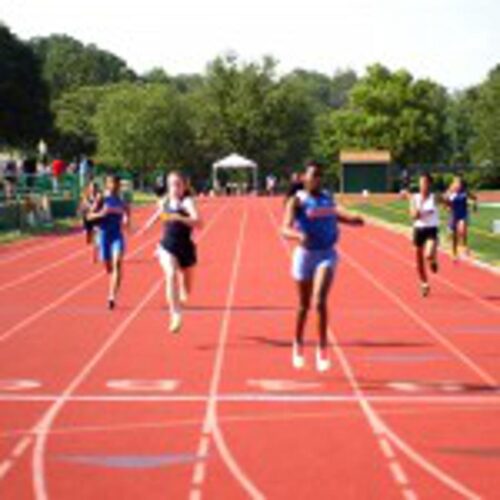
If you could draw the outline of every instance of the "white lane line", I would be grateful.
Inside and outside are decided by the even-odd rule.
[[[395,454],[391,445],[384,436],[379,439],[379,444],[381,448],[383,453],[388,460],[392,460],[395,459]]]
[[[12,452],[12,457],[17,458],[19,458],[26,450],[31,444],[33,439],[31,436],[26,436],[17,443]]]
[[[500,313],[500,306],[486,300],[477,295],[473,292],[466,288],[451,281],[440,274],[436,274],[433,279],[440,282],[464,296],[484,307],[491,310],[496,313]],[[382,245],[372,238],[364,235],[364,240],[369,242],[370,244],[404,264],[410,267],[415,268],[414,262],[402,256],[398,253],[383,245]]]
[[[484,370],[473,360],[459,349],[456,345],[441,334],[438,330],[404,302],[398,296],[384,285],[380,280],[377,280],[373,274],[360,265],[358,261],[342,251],[341,254],[343,259],[369,282],[392,301],[408,316],[412,318],[414,322],[418,324],[429,334],[478,376],[489,386],[495,389],[498,385],[498,381],[492,376]]]
[[[9,257],[4,258],[0,259],[0,265],[7,264],[13,262],[22,258],[27,255],[31,255],[39,252],[53,247],[58,246],[67,242],[71,242],[72,239],[78,236],[81,237],[81,233],[64,237],[67,239],[53,241],[44,245],[34,245],[34,247],[24,251],[15,254]]]
[[[468,499],[472,499],[476,500],[480,498],[476,493],[447,474],[420,455],[408,445],[397,435],[392,430],[384,421],[368,400],[363,389],[355,375],[354,370],[346,355],[340,345],[338,339],[330,327],[329,330],[329,336],[332,341],[332,348],[338,359],[342,370],[350,385],[363,413],[378,442],[382,437],[386,437],[401,451],[415,463],[421,467],[431,475],[454,491]],[[269,216],[274,223],[278,232],[279,226],[274,215],[266,204]],[[290,255],[290,249],[284,238],[280,237],[286,253]]]
[[[46,273],[51,270],[60,266],[66,263],[74,260],[84,253],[89,251],[85,248],[73,252],[69,255],[37,269],[9,282],[5,283],[0,286],[0,293],[11,289],[35,278]]]
[[[0,463],[0,480],[4,478],[13,466],[13,461],[10,459],[6,459]]]
[[[403,470],[400,464],[400,463],[395,460],[390,462],[390,469],[395,479],[400,485],[407,486],[409,482],[405,472]]]
[[[209,390],[209,394],[200,441],[208,435],[212,437],[222,459],[232,474],[249,496],[255,500],[261,500],[265,498],[241,468],[232,455],[225,442],[217,421],[217,411],[218,395],[225,351],[236,287],[240,266],[244,235],[248,219],[248,213],[246,208],[239,230],[235,255],[233,260],[230,281],[217,346],[217,350]],[[197,469],[198,464],[203,470],[204,477],[206,465],[205,456],[197,454],[198,461],[193,471],[191,495],[201,495],[200,485],[195,482],[200,473]],[[202,447],[198,446],[198,453]],[[207,454],[209,449],[207,445]]]
[[[64,404],[71,400],[73,393],[88,375],[106,352],[122,334],[129,323],[139,314],[142,304],[146,304],[153,295],[155,290],[159,289],[163,282],[163,278],[153,286],[148,294],[141,302],[124,320],[114,331],[113,333],[89,362],[70,383],[64,392],[56,397],[52,406],[45,412],[37,423],[30,430],[29,435],[37,435],[33,458],[33,473],[36,480],[33,485],[36,491],[40,491],[41,494],[46,494],[45,485],[43,454],[40,456],[40,447],[44,449],[46,439],[50,431],[49,421],[54,419]],[[201,233],[198,242],[202,239],[213,225],[228,204],[224,204],[220,209],[215,212],[209,223]],[[134,255],[153,240],[149,239],[130,255]]]
[[[257,402],[268,403],[357,403],[359,398],[352,394],[319,394],[315,395],[307,394],[286,395],[254,393],[219,393],[216,398],[218,402],[251,403]],[[478,405],[495,406],[500,405],[500,396],[484,396],[474,395],[452,396],[375,396],[365,395],[365,399],[369,402],[377,403],[419,405],[433,405],[437,406],[458,405]],[[207,402],[210,397],[204,394],[147,395],[123,395],[90,394],[86,395],[74,395],[67,398],[67,402],[78,403],[94,403],[98,402],[113,403],[134,402],[138,403],[151,402]],[[55,401],[59,398],[59,394],[38,394],[30,395],[0,394],[0,402],[34,403]],[[209,428],[203,430],[209,432]]]
[[[56,417],[68,400],[68,397],[72,395],[91,373],[107,353],[122,336],[135,319],[139,316],[149,302],[160,289],[164,280],[157,280],[139,303],[125,319],[114,330],[110,336],[102,346],[70,383],[65,389],[59,397],[43,415],[35,425],[33,431],[36,436],[32,462],[34,495],[37,500],[46,500],[49,498],[46,485],[45,463],[44,458],[47,439],[52,425]]]
[[[17,323],[13,326],[0,334],[0,343],[6,341],[18,332],[32,324],[48,313],[52,311],[71,298],[98,280],[103,278],[104,274],[101,272],[96,273],[96,274],[81,282],[76,286],[70,289],[65,293],[43,307],[33,314],[28,316],[23,320]],[[147,240],[128,256],[129,258],[141,252],[145,248],[153,243],[157,237],[153,237]]]
[[[418,497],[415,491],[411,489],[407,488],[406,487],[403,491],[403,496],[405,500],[418,500]]]
[[[189,495],[189,500],[201,500],[202,497],[201,492],[199,488],[192,488]]]

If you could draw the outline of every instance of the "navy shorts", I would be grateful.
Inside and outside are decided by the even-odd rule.
[[[122,235],[118,235],[113,237],[109,237],[101,232],[98,243],[99,249],[100,259],[105,262],[108,262],[112,260],[114,256],[123,255],[125,251],[125,244],[124,239]]]

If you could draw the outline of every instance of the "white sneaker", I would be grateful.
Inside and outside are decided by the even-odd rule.
[[[318,372],[324,372],[328,371],[331,367],[331,363],[325,348],[325,353],[323,354],[321,349],[317,347],[316,354],[316,368]]]
[[[295,369],[300,369],[304,368],[305,364],[305,359],[301,348],[297,342],[293,342],[292,364]]]
[[[169,328],[171,333],[179,333],[180,330],[182,326],[182,317],[180,313],[176,312],[177,313],[172,313],[170,321],[170,326]]]

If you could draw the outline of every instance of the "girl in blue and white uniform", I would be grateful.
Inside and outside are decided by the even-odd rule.
[[[106,190],[102,202],[102,208],[94,210],[87,215],[87,219],[93,221],[97,221],[99,226],[99,247],[100,259],[104,264],[106,271],[110,276],[108,299],[108,308],[111,310],[115,308],[117,296],[121,285],[123,272],[122,267],[125,250],[125,239],[123,233],[123,224],[130,228],[130,212],[128,204],[124,201],[120,194],[121,179],[115,175],[108,175],[106,178]]]
[[[333,280],[338,257],[335,247],[339,238],[338,223],[346,223],[352,225],[361,225],[365,222],[361,217],[346,213],[337,206],[332,195],[321,187],[322,168],[315,162],[307,166],[303,179],[305,187],[288,200],[286,207],[282,230],[284,237],[298,243],[293,253],[292,266],[292,275],[297,285],[299,304],[296,318],[295,339],[293,346],[292,360],[294,367],[301,368],[305,365],[304,352],[304,332],[311,301],[317,314],[318,323],[319,345],[316,352],[316,366],[318,371],[327,371],[330,366],[327,335],[328,325],[327,299]]]

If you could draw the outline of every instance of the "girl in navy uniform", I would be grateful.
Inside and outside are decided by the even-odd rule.
[[[124,224],[130,225],[130,213],[128,205],[120,196],[120,178],[115,175],[109,175],[106,179],[106,191],[102,203],[102,209],[91,212],[87,217],[90,220],[96,220],[99,224],[99,242],[100,258],[103,262],[106,270],[110,277],[108,300],[108,309],[115,309],[116,300],[122,281],[122,265],[125,248],[125,241],[122,228]]]
[[[282,233],[285,237],[298,243],[293,253],[292,266],[292,275],[297,284],[299,299],[299,306],[296,319],[295,338],[293,346],[292,360],[294,367],[301,368],[305,365],[304,354],[304,332],[309,308],[312,302],[317,314],[319,342],[316,354],[316,366],[318,371],[327,371],[330,366],[327,334],[328,322],[327,299],[333,280],[338,258],[335,248],[339,237],[338,222],[361,226],[364,222],[361,217],[349,214],[337,207],[332,195],[321,187],[321,167],[314,163],[308,165],[304,177],[304,189],[299,191],[287,201]]]
[[[475,211],[477,208],[477,199],[475,195],[469,192],[463,180],[460,176],[456,176],[446,195],[445,199],[450,211],[449,228],[452,234],[452,248],[454,260],[458,260],[458,254],[459,246],[462,245],[464,250],[465,255],[469,255],[468,240],[469,210],[469,204],[472,199]]]
[[[97,232],[99,228],[99,221],[89,219],[89,214],[99,211],[102,207],[103,199],[102,194],[97,183],[93,181],[88,184],[81,201],[80,208],[85,236],[87,245],[92,244],[93,246],[93,259],[95,263],[97,260],[97,252],[98,248],[97,245],[98,241]]]
[[[180,331],[182,324],[182,317],[181,304],[186,302],[192,287],[194,268],[197,262],[197,255],[196,246],[192,238],[193,229],[201,226],[201,219],[194,199],[191,195],[185,179],[180,172],[174,171],[167,176],[167,194],[159,200],[158,209],[146,225],[147,229],[160,219],[163,223],[163,234],[157,249],[158,258],[165,274],[166,288],[166,298],[170,311],[170,332],[175,333]]]

